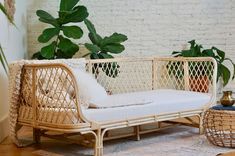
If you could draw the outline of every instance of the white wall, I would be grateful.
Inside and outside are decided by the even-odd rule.
[[[17,27],[17,28],[9,24],[4,15],[0,11],[0,43],[2,46],[8,61],[11,62],[11,61],[20,59],[24,58],[27,54],[27,51],[26,26],[27,28],[26,19],[26,1],[28,0],[16,0],[16,4],[15,23]],[[5,120],[8,116],[9,106],[7,102],[8,91],[7,86],[7,77],[1,65],[0,66],[0,141],[5,137],[3,136],[7,135],[5,130],[4,129],[4,128],[6,124],[2,125]],[[1,3],[4,0],[0,0]]]
[[[235,0],[145,0],[147,1],[139,0],[81,0],[82,3],[86,5],[90,13],[90,19],[94,22],[99,33],[103,35],[108,35],[115,31],[127,34],[129,39],[126,43],[126,51],[121,55],[130,56],[159,55],[169,55],[174,50],[181,50],[185,45],[188,40],[195,39],[206,47],[215,46],[222,49],[235,61]],[[57,11],[59,3],[59,0],[32,0],[28,10],[28,47],[30,55],[40,50],[41,45],[37,43],[37,38],[46,25],[39,23],[35,13],[37,9],[43,9],[48,11],[55,15]],[[88,41],[88,37],[81,39],[81,42]],[[234,87],[235,89],[235,82],[233,82]]]

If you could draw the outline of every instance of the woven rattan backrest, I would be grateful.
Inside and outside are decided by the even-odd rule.
[[[210,58],[166,58],[168,59],[162,58],[155,58],[154,64],[155,82],[155,89],[173,89],[184,90],[200,92],[213,92],[213,88],[212,87],[216,77],[214,72],[215,70],[215,66],[214,61]]]
[[[94,60],[88,61],[87,68],[89,72],[93,74],[101,85],[104,86],[107,91],[113,94],[131,92],[142,91],[156,89],[172,89],[193,91],[202,92],[213,92],[212,84],[215,80],[216,74],[214,71],[215,67],[215,63],[213,59],[209,58],[175,58],[153,57],[151,58],[143,58],[121,59],[116,59]]]
[[[88,66],[88,71],[94,75],[94,76],[100,84],[104,87],[105,87],[106,91],[113,94],[124,93],[140,91],[152,90],[153,86],[153,77],[152,72],[153,58],[148,58],[140,59],[134,58],[132,59],[115,59],[97,60],[93,60],[89,61]]]

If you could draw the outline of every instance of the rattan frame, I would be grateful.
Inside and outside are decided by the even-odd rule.
[[[32,94],[31,104],[30,104],[33,111],[33,119],[21,118],[18,119],[18,124],[20,125],[34,127],[34,138],[35,142],[40,142],[40,136],[45,136],[47,137],[64,139],[68,136],[78,134],[82,136],[86,134],[91,134],[95,139],[91,137],[85,138],[92,142],[88,145],[92,147],[94,143],[95,156],[103,156],[103,141],[105,140],[131,136],[135,135],[137,140],[140,140],[140,135],[148,132],[152,132],[154,130],[148,131],[141,131],[140,126],[141,125],[152,123],[158,123],[165,122],[173,124],[178,124],[180,123],[169,121],[171,120],[180,118],[184,118],[191,122],[191,124],[184,124],[195,127],[199,127],[200,133],[203,133],[202,118],[203,114],[205,110],[215,103],[216,97],[216,77],[217,65],[216,61],[212,58],[202,57],[204,58],[188,58],[156,57],[149,57],[147,58],[117,58],[113,59],[91,60],[87,60],[87,67],[89,72],[93,73],[92,68],[94,64],[102,63],[115,62],[117,63],[122,62],[132,62],[134,61],[139,62],[148,61],[152,62],[152,89],[157,89],[156,78],[158,77],[158,73],[156,73],[157,68],[160,61],[172,62],[176,62],[178,61],[183,62],[183,67],[185,72],[183,78],[185,87],[182,89],[189,90],[189,62],[209,62],[211,65],[209,70],[211,70],[211,83],[212,87],[211,94],[212,94],[211,99],[209,103],[205,104],[204,108],[173,113],[158,114],[125,120],[105,122],[99,123],[89,120],[83,115],[82,110],[80,105],[79,92],[76,80],[73,73],[67,65],[58,63],[54,64],[45,63],[43,64],[30,64],[24,65],[23,70],[23,74],[28,71],[28,74],[30,74],[32,79],[30,83]],[[37,77],[38,76],[37,71],[39,70],[43,70],[46,69],[59,69],[65,72],[69,78],[75,90],[75,101],[77,113],[77,117],[80,123],[68,124],[57,124],[42,122],[38,121],[38,115],[39,111],[37,103],[36,91],[38,86]],[[124,128],[126,127],[134,127],[135,131],[130,134],[121,136],[109,137],[105,135],[107,132],[114,129]],[[49,130],[65,133],[67,135],[51,136],[44,133]],[[193,116],[198,117],[199,121],[199,125],[192,121],[189,117]],[[19,114],[19,116],[24,116],[24,114]],[[22,81],[25,81],[25,77]],[[91,141],[95,140],[95,142]]]
[[[234,126],[235,112],[231,110],[215,110],[212,108],[206,111],[204,115],[203,124],[205,130],[205,134],[207,138],[212,144],[223,147],[227,147],[234,148],[235,146],[235,130],[234,132],[235,127]]]

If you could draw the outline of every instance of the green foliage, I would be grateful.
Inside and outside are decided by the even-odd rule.
[[[6,73],[8,73],[8,63],[6,59],[5,55],[1,46],[0,44],[0,61]]]
[[[228,83],[231,77],[232,77],[233,80],[235,77],[235,65],[233,61],[230,58],[226,58],[225,56],[225,52],[215,47],[213,47],[209,49],[203,49],[202,45],[196,44],[195,40],[193,40],[188,42],[190,45],[190,49],[187,50],[177,51],[172,52],[172,55],[176,57],[213,57],[217,62],[218,67],[217,76],[217,82],[221,76],[223,81],[223,85],[226,86]],[[224,64],[225,61],[229,61],[233,66],[233,72],[232,70],[233,75],[232,76],[231,72],[228,67],[227,68]]]
[[[97,32],[93,24],[87,19],[83,21],[85,22],[85,23],[89,32],[88,36],[92,43],[85,43],[85,47],[89,50],[89,53],[85,56],[89,55],[91,59],[108,59],[113,58],[112,54],[118,54],[124,51],[126,49],[125,48],[121,43],[125,42],[128,39],[125,35],[117,33],[113,33],[111,36],[105,37],[101,37]],[[111,62],[113,63],[106,63],[102,66],[100,66],[100,67],[104,73],[105,72],[107,76],[112,77],[114,78],[118,76],[120,66],[115,62]]]
[[[118,54],[124,51],[125,49],[125,48],[121,43],[125,42],[128,39],[127,36],[118,33],[114,33],[110,36],[106,37],[101,37],[97,32],[93,24],[88,19],[84,20],[84,21],[89,31],[89,33],[88,35],[92,43],[86,43],[85,46],[89,51],[89,54],[91,59],[100,59],[113,58],[112,54]]]
[[[40,36],[38,37],[38,41],[41,43],[47,43],[47,45],[41,48],[41,50],[33,55],[33,58],[42,59],[50,59],[67,58],[71,58],[78,52],[79,48],[80,47],[71,40],[72,39],[79,39],[83,36],[83,32],[81,28],[78,26],[72,25],[70,23],[72,23],[83,22],[88,16],[87,7],[78,5],[79,0],[61,0],[60,5],[60,9],[58,12],[58,17],[56,18],[47,12],[42,10],[37,10],[36,14],[39,18],[39,21],[51,25],[51,27],[44,30]],[[69,26],[66,24],[69,24]]]

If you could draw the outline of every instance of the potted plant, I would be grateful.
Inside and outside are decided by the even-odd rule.
[[[104,37],[100,37],[102,36],[98,34],[93,24],[87,19],[84,21],[89,31],[89,35],[88,36],[92,43],[85,43],[85,47],[89,50],[89,53],[88,53],[83,56],[90,56],[91,59],[107,59],[114,58],[112,54],[118,54],[122,53],[125,49],[124,45],[120,44],[126,41],[128,39],[127,36],[116,32],[109,36]],[[102,67],[100,63],[99,66],[96,63],[94,66],[95,69],[101,68],[103,72],[105,72],[107,76],[115,78],[118,75],[120,66],[115,62],[111,63],[105,63]],[[98,70],[94,71],[92,71],[97,73],[94,75],[98,75]]]
[[[118,33],[114,33],[110,36],[105,37],[101,37],[96,31],[95,26],[87,18],[89,14],[86,7],[78,5],[79,0],[61,0],[60,5],[60,9],[58,12],[58,17],[56,18],[51,15],[47,12],[39,9],[36,13],[40,21],[45,23],[50,24],[51,28],[46,28],[38,38],[38,42],[46,44],[45,43],[49,42],[46,46],[42,47],[41,50],[33,55],[33,58],[40,59],[51,59],[68,58],[72,58],[79,50],[79,45],[84,45],[89,52],[82,57],[88,56],[92,59],[96,59],[113,58],[112,54],[118,54],[124,51],[125,47],[121,43],[127,40],[127,38],[125,35]],[[80,39],[83,35],[83,30],[79,26],[70,24],[76,23],[80,23],[84,22],[89,32],[88,36],[92,43],[78,44],[74,43],[71,39],[75,40]],[[108,63],[101,67],[108,77],[117,77],[119,65],[116,63]]]
[[[225,56],[225,52],[215,47],[214,46],[209,49],[204,49],[202,46],[202,45],[196,43],[195,40],[192,40],[188,42],[190,44],[190,48],[185,50],[180,51],[176,51],[172,52],[172,55],[175,57],[213,57],[216,61],[218,66],[217,77],[217,82],[221,79],[223,83],[223,86],[226,86],[231,78],[233,80],[235,77],[235,65],[233,61]],[[193,74],[198,76],[198,78],[191,78],[191,86],[197,84],[197,80],[195,79],[202,79],[203,76],[204,78],[203,82],[205,82],[205,84],[209,84],[209,80],[202,75],[206,75],[206,73],[202,73],[195,73]],[[228,61],[231,63],[233,67],[232,71],[224,64],[227,60]],[[199,66],[196,67],[199,68],[197,71],[202,71],[203,65]]]
[[[73,40],[80,39],[83,35],[83,30],[78,26],[72,24],[82,22],[88,17],[89,13],[87,12],[87,8],[84,6],[78,5],[79,0],[61,0],[60,4],[60,8],[58,12],[58,17],[56,18],[51,15],[47,12],[43,10],[37,10],[36,14],[39,18],[39,21],[49,24],[51,26],[48,28],[46,28],[38,38],[38,41],[41,43],[47,44],[47,45],[41,48],[41,50],[33,55],[33,58],[42,59],[52,59],[67,58],[71,58],[78,52],[79,48],[78,44],[74,43],[71,39],[75,39]]]

